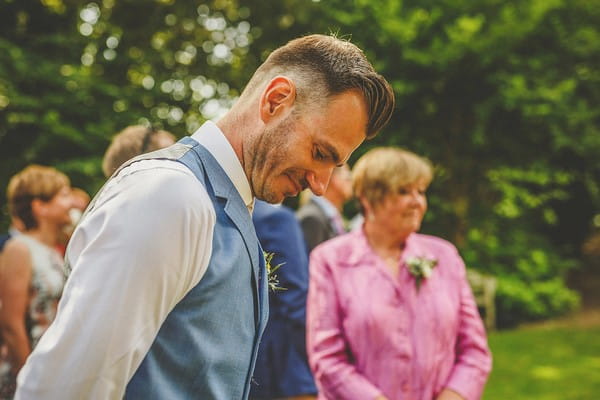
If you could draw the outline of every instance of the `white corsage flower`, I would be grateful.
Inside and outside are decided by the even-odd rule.
[[[407,265],[410,273],[415,277],[416,285],[417,290],[419,290],[421,284],[424,279],[428,279],[433,273],[433,268],[437,265],[438,261],[434,258],[422,257],[412,257],[407,260]]]

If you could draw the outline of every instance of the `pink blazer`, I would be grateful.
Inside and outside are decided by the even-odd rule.
[[[340,400],[345,399],[368,400],[382,394],[391,400],[432,400],[445,388],[450,388],[469,400],[480,399],[491,368],[491,357],[484,328],[466,278],[464,262],[453,245],[439,238],[415,233],[409,236],[402,257],[402,266],[398,278],[394,278],[382,260],[372,251],[362,230],[358,230],[324,243],[312,251],[310,259],[310,281],[307,308],[307,348],[311,367],[319,389],[319,399]],[[415,280],[404,265],[406,259],[417,256],[437,259],[438,263],[430,277],[423,282],[417,292]]]

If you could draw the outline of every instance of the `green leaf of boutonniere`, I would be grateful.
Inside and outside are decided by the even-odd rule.
[[[285,263],[281,263],[275,266],[272,266],[271,263],[274,253],[264,251],[265,264],[266,264],[267,279],[269,290],[274,291],[288,290],[280,286],[279,285],[279,281],[277,276],[275,272]]]

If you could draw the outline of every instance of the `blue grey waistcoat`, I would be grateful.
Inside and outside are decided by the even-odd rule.
[[[171,159],[179,161],[188,167],[206,189],[212,201],[216,214],[216,219],[210,263],[206,272],[200,281],[174,308],[167,317],[149,351],[127,386],[125,399],[159,399],[163,400],[192,399],[205,399],[224,400],[247,399],[249,391],[260,339],[268,317],[268,299],[264,259],[248,210],[237,190],[221,167],[207,150],[193,139],[186,137],[172,147],[135,158],[132,162],[142,159]]]

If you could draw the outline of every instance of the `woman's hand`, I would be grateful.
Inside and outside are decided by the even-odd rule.
[[[457,393],[456,392],[449,389],[444,389],[436,398],[435,400],[465,400],[462,396]]]

